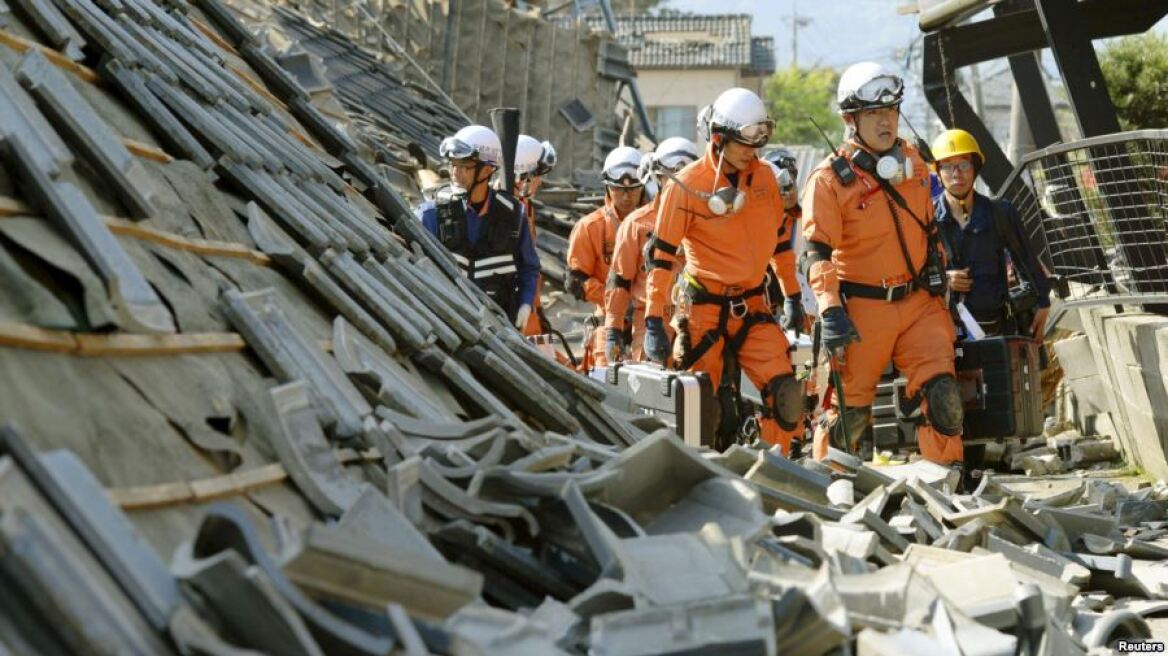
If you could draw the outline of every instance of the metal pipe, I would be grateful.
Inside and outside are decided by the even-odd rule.
[[[970,14],[978,12],[1001,0],[918,0],[919,18],[918,22],[921,32],[929,32],[959,21]]]

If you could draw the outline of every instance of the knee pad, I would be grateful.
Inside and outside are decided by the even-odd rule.
[[[960,435],[964,418],[963,403],[959,386],[955,378],[948,374],[943,374],[933,378],[924,384],[922,388],[924,397],[927,402],[926,416],[930,424],[940,433],[947,436],[955,436]]]
[[[796,428],[803,409],[803,388],[791,373],[773,378],[767,384],[764,391],[769,398],[768,408],[771,412],[779,426],[788,431]]]
[[[857,407],[847,406],[846,411],[846,423],[841,415],[837,414],[831,422],[827,425],[830,441],[833,447],[842,449],[845,445],[849,445],[846,450],[850,450],[850,445],[854,444],[859,441],[869,423],[872,410],[871,406],[861,406]]]

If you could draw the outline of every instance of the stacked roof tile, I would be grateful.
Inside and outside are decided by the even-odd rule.
[[[674,12],[662,12],[655,14],[621,15],[616,16],[616,39],[628,49],[630,62],[636,69],[715,68],[738,68],[750,73],[765,75],[774,72],[774,42],[772,37],[752,37],[753,16],[746,14],[702,15]],[[589,22],[596,29],[608,29],[601,17],[589,17]]]

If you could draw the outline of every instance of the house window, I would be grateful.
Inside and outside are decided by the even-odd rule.
[[[698,108],[694,106],[662,106],[651,108],[653,125],[655,134],[659,140],[675,136],[680,136],[692,140],[696,140],[696,121]]]

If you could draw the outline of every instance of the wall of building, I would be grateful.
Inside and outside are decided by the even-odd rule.
[[[401,61],[400,73],[408,82],[428,87],[431,81],[443,89],[472,120],[490,125],[489,109],[503,105],[521,109],[521,131],[554,143],[561,163],[552,176],[569,178],[575,170],[597,170],[608,150],[597,143],[614,140],[621,127],[616,114],[618,81],[599,74],[598,61],[602,44],[612,40],[611,35],[594,31],[584,23],[561,25],[506,6],[502,0],[384,0],[366,5],[378,21],[370,21],[354,0],[270,0],[305,13],[354,38],[356,42],[394,61],[394,47],[388,44],[387,36],[425,70],[429,80]],[[561,113],[560,108],[577,98],[594,117],[592,124],[578,131]]]
[[[659,108],[667,107],[674,108],[687,107],[692,108],[694,116],[699,108],[712,102],[722,92],[729,88],[739,85],[739,75],[735,69],[661,69],[639,70],[637,79],[642,98],[652,120],[656,120]],[[697,140],[690,125],[690,133],[679,133],[675,130],[663,130],[672,134],[658,134],[659,139],[671,136],[682,136]]]
[[[1076,413],[1076,420],[1089,419],[1091,414],[1106,415],[1119,447],[1128,463],[1155,478],[1168,479],[1168,341],[1168,318],[1135,310],[1118,315],[1111,305],[1081,309],[1079,313],[1086,340],[1068,341],[1066,345],[1056,344],[1056,350],[1082,411]],[[1108,429],[1096,426],[1102,433]]]

